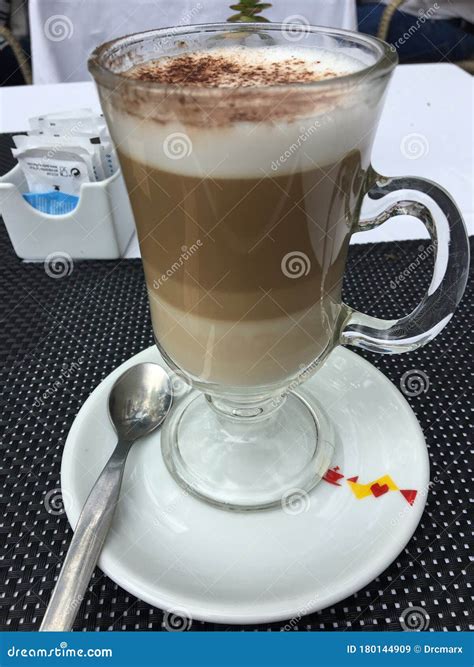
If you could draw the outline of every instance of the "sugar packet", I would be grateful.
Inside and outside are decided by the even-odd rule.
[[[30,204],[39,210],[55,214],[67,212],[77,204],[82,185],[91,182],[99,182],[113,175],[118,170],[118,162],[104,118],[88,108],[73,110],[41,115],[30,119],[30,131],[25,135],[17,135],[13,137],[15,146],[12,150],[24,174],[29,190],[24,197]]]

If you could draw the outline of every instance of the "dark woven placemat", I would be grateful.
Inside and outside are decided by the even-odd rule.
[[[2,425],[1,474],[1,629],[33,630],[38,628],[72,533],[60,503],[56,504],[61,456],[65,438],[79,408],[97,384],[126,359],[153,343],[144,282],[140,260],[76,262],[71,273],[60,279],[49,277],[41,264],[24,264],[15,256],[2,223],[0,227],[0,287],[1,421]],[[432,484],[425,512],[417,531],[399,558],[369,586],[332,608],[292,621],[292,630],[401,630],[400,617],[408,606],[422,608],[422,622],[430,630],[468,630],[468,613],[472,606],[472,592],[468,579],[469,551],[472,532],[469,510],[469,488],[472,478],[472,461],[469,457],[468,422],[472,388],[469,373],[470,293],[466,293],[461,306],[447,328],[428,347],[413,353],[394,356],[363,354],[397,386],[406,371],[422,371],[427,390],[408,399],[422,426],[429,448]],[[426,241],[357,246],[351,249],[345,285],[345,300],[362,310],[385,318],[407,313],[417,303],[431,276],[431,259],[420,260]],[[90,593],[79,609],[75,630],[166,630],[162,612],[131,596],[96,569]],[[413,263],[409,280],[394,289],[389,284]],[[192,630],[228,629],[224,626],[193,621]],[[11,166],[8,154],[0,150],[0,171]],[[255,628],[281,630],[284,622]]]

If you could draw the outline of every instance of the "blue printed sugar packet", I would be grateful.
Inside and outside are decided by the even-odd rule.
[[[43,213],[54,215],[61,215],[66,214],[74,210],[78,204],[79,200],[79,197],[61,192],[55,191],[40,193],[24,193],[23,198],[33,207]]]

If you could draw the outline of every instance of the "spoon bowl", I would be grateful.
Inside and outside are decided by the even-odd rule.
[[[110,418],[120,440],[135,440],[148,434],[162,424],[171,407],[172,401],[172,389],[170,380],[165,370],[156,364],[150,363],[143,363],[131,367],[120,376],[113,385],[109,398],[108,410]]]
[[[136,440],[150,433],[162,424],[172,405],[172,386],[166,371],[157,364],[143,363],[131,367],[118,378],[111,389],[108,405],[109,415],[118,437],[117,445],[94,485],[82,509],[62,568],[40,628],[41,631],[66,631],[71,629],[80,603],[86,591],[109,530],[115,510],[120,498],[120,490],[127,457],[131,447]]]

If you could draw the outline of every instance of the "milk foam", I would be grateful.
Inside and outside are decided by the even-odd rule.
[[[283,175],[333,164],[349,152],[369,142],[379,113],[379,106],[364,86],[351,82],[332,95],[330,91],[307,88],[303,93],[311,105],[305,104],[304,114],[294,110],[289,117],[265,118],[257,121],[237,120],[219,125],[203,124],[198,126],[180,121],[178,112],[164,122],[153,117],[153,110],[141,113],[135,108],[115,105],[112,98],[101,100],[110,122],[110,128],[118,149],[132,159],[153,168],[187,176],[222,178],[249,178]],[[290,55],[295,67],[314,69],[315,79],[324,78],[331,71],[331,77],[352,73],[363,67],[361,63],[342,53],[312,49],[302,50],[271,47],[260,48],[232,47],[208,52],[248,66],[265,67],[277,62],[287,61]],[[284,90],[275,97],[274,104],[277,108],[294,93]],[[254,92],[250,89],[253,103],[258,102],[260,91],[266,87],[258,85]],[[213,88],[212,94],[220,93]]]
[[[286,49],[279,46],[271,46],[263,48],[251,48],[243,46],[235,46],[202,51],[188,52],[178,55],[164,57],[137,65],[125,72],[128,77],[161,83],[176,84],[199,87],[242,87],[256,85],[272,85],[280,83],[309,82],[332,78],[352,73],[362,68],[362,64],[354,58],[342,53],[318,49]]]
[[[233,60],[240,65],[251,67],[270,66],[274,63],[287,62],[296,71],[311,70],[314,74],[314,80],[324,77],[325,74],[330,73],[334,76],[342,76],[362,69],[364,65],[359,60],[340,51],[332,51],[314,48],[302,48],[292,47],[291,50],[280,46],[269,46],[261,48],[238,46],[213,49],[210,54],[223,56],[229,60]]]

